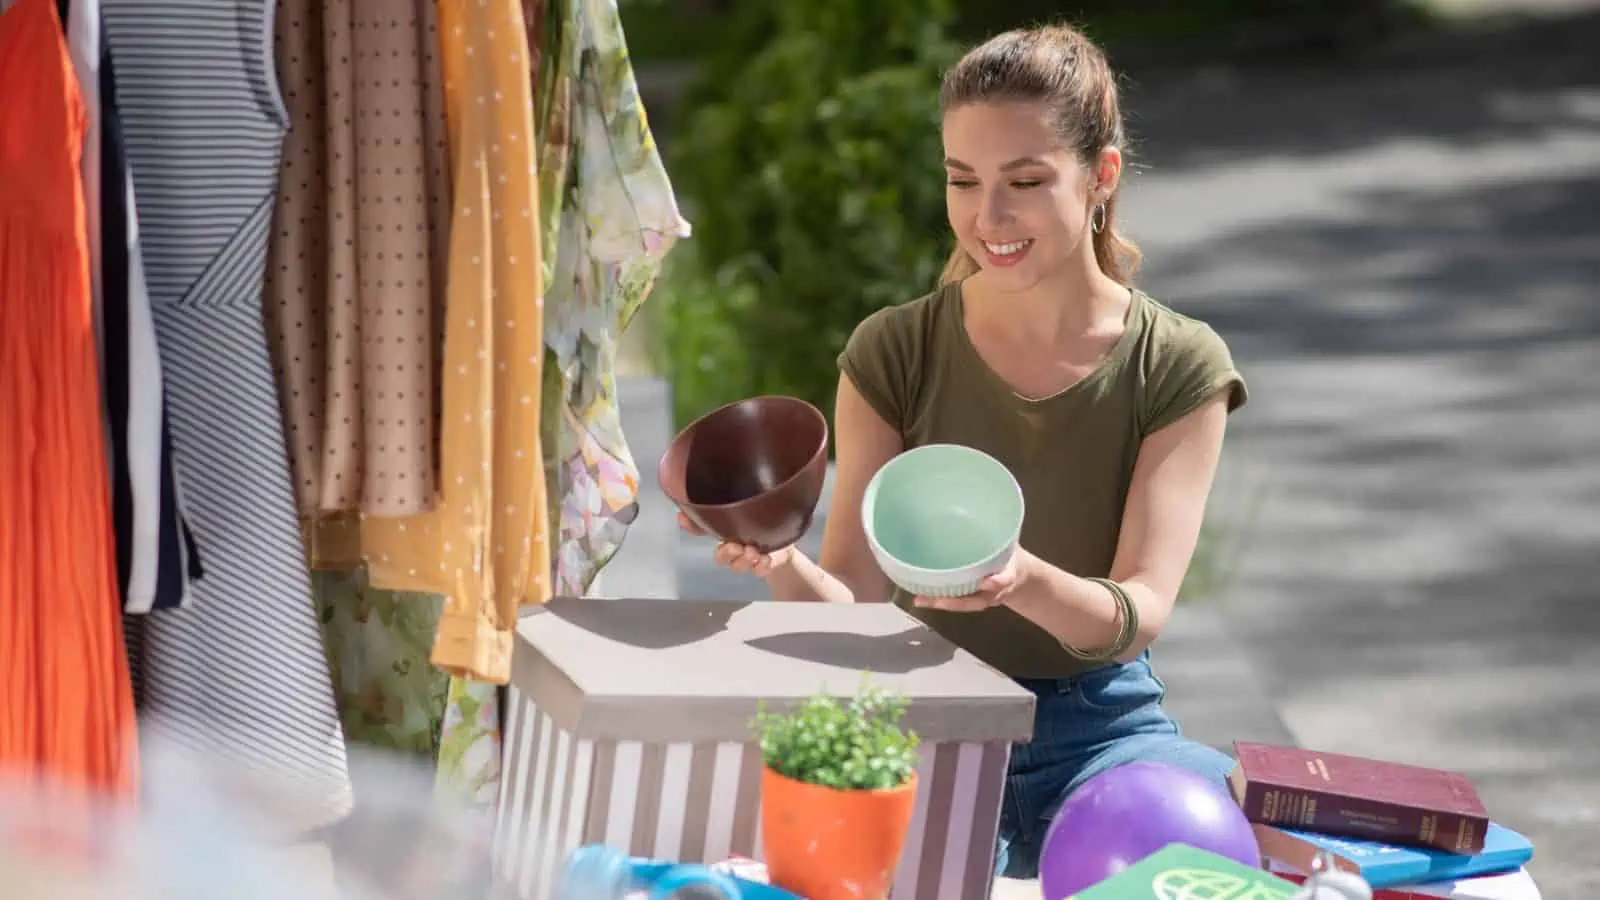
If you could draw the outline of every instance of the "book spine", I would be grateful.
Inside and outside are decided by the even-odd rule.
[[[1251,821],[1274,826],[1437,849],[1456,854],[1475,854],[1483,849],[1487,822],[1471,817],[1346,797],[1328,793],[1254,782],[1245,793],[1244,813]]]

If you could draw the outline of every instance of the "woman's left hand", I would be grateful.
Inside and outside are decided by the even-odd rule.
[[[913,604],[920,608],[956,612],[979,612],[1006,604],[1012,593],[1022,581],[1024,551],[1018,550],[1007,562],[1003,568],[985,578],[980,584],[977,592],[959,597],[916,597]]]

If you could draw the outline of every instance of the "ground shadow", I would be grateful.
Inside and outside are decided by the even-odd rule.
[[[1600,164],[1591,171],[1560,177],[1484,185],[1469,183],[1447,190],[1353,192],[1349,197],[1350,214],[1340,220],[1276,221],[1162,257],[1151,264],[1150,279],[1177,294],[1185,311],[1200,315],[1229,338],[1251,342],[1253,358],[1318,355],[1348,358],[1411,353],[1446,354],[1487,351],[1527,352],[1539,344],[1594,340],[1600,336],[1600,305],[1570,292],[1572,284],[1600,284]],[[1258,283],[1264,270],[1283,273],[1276,284],[1196,295],[1183,288],[1219,270],[1255,270]]]
[[[1305,160],[1342,154],[1381,143],[1416,138],[1464,144],[1503,139],[1522,140],[1542,130],[1593,125],[1593,110],[1529,98],[1569,87],[1600,84],[1600,11],[1580,12],[1475,32],[1441,31],[1419,44],[1380,49],[1329,64],[1290,68],[1278,60],[1269,68],[1251,66],[1248,59],[1212,68],[1144,66],[1127,71],[1124,95],[1137,157],[1161,171],[1279,156]]]
[[[897,633],[886,635],[859,635],[834,632],[793,632],[752,639],[745,642],[754,648],[781,655],[840,668],[888,674],[904,674],[941,665],[953,660],[955,647],[923,626],[914,626]]]

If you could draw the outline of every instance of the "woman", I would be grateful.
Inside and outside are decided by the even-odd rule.
[[[1176,313],[1128,285],[1138,252],[1115,232],[1116,193],[1124,167],[1124,133],[1114,76],[1099,48],[1070,28],[1050,27],[1004,33],[973,50],[947,75],[941,91],[948,217],[958,244],[937,292],[875,313],[860,324],[843,350],[835,416],[836,486],[819,563],[792,548],[768,555],[727,543],[715,551],[720,564],[764,577],[775,599],[844,602],[894,599],[936,631],[1018,681],[1038,697],[1034,740],[1013,749],[1001,823],[1000,875],[1033,877],[1045,829],[1065,796],[1089,777],[1118,764],[1147,759],[1182,766],[1221,784],[1233,762],[1216,750],[1185,739],[1161,707],[1165,689],[1150,668],[1148,648],[1167,621],[1197,542],[1230,411],[1245,403],[1246,389],[1222,340],[1205,324]],[[954,599],[900,596],[877,566],[863,536],[859,512],[864,489],[876,470],[904,449],[941,441],[981,448],[1009,466],[1024,490],[1028,507],[1019,553],[974,595]]]

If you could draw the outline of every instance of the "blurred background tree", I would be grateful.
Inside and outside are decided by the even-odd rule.
[[[745,3],[733,8],[719,48],[703,61],[669,145],[668,165],[695,229],[694,237],[675,250],[653,303],[658,366],[672,378],[678,421],[721,403],[762,393],[795,394],[829,411],[838,373],[833,359],[856,323],[877,307],[910,299],[934,285],[948,244],[940,179],[937,86],[941,71],[957,58],[960,48],[947,36],[953,10],[948,0],[813,0],[807,3]]]

